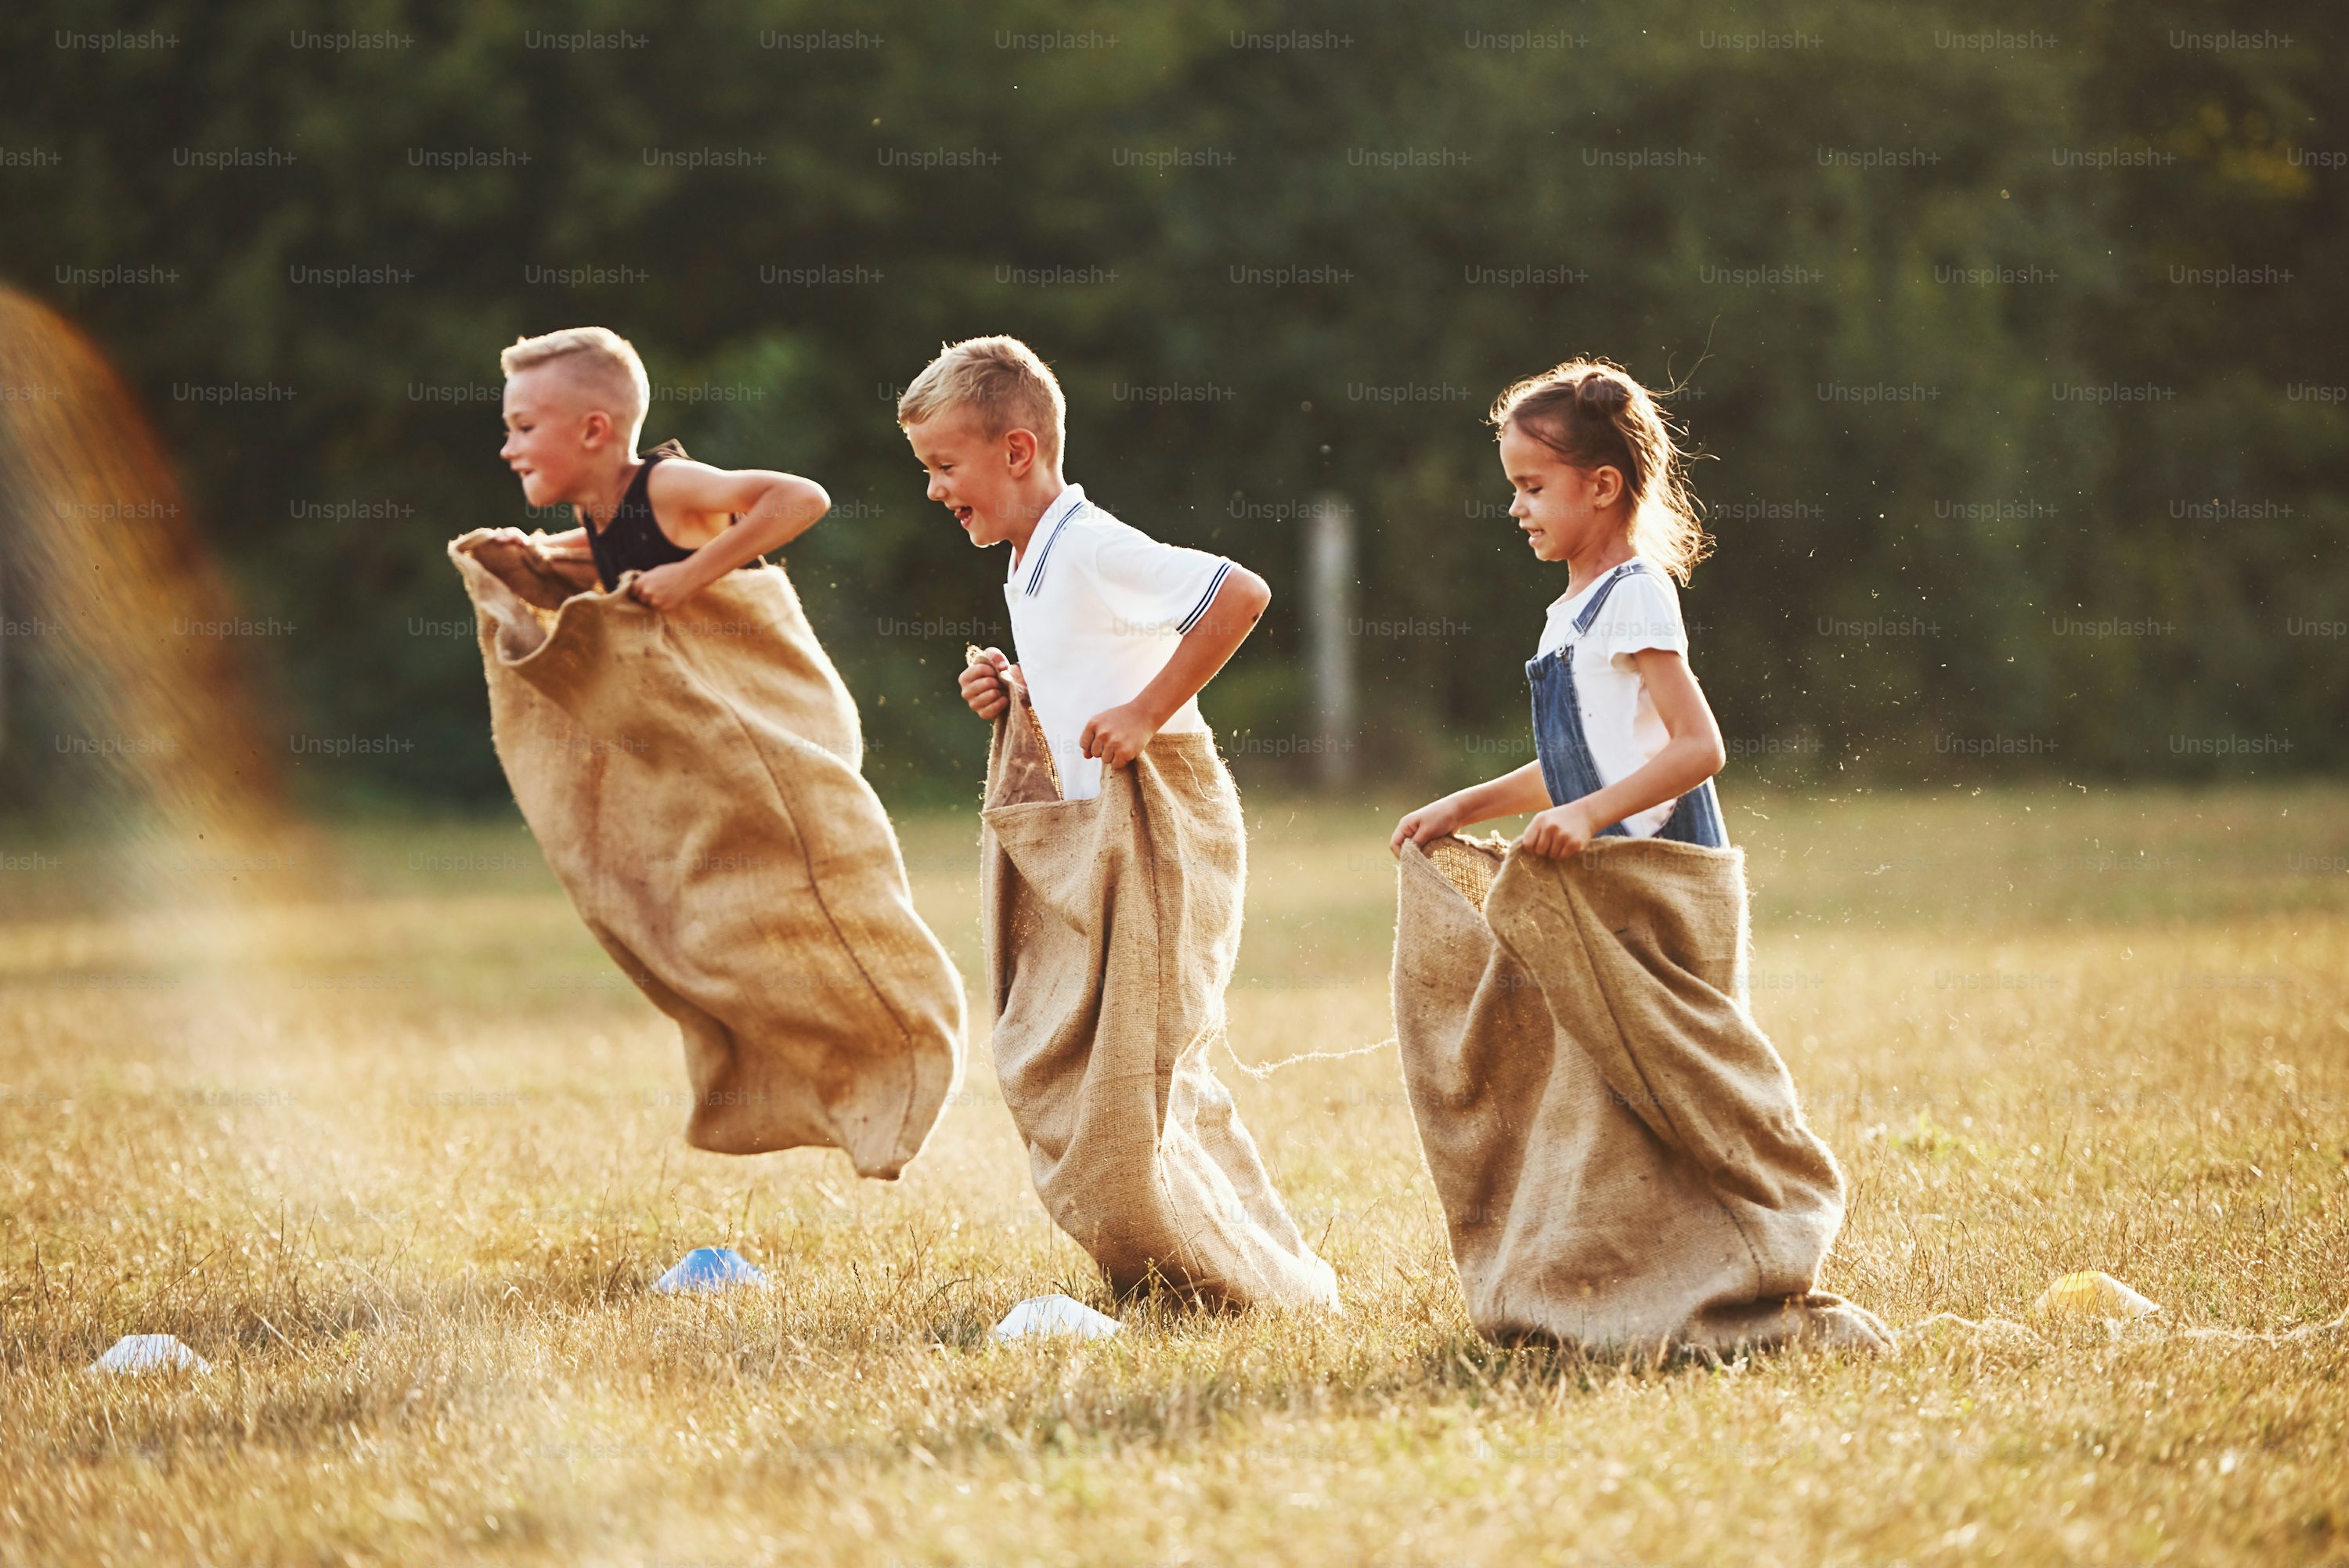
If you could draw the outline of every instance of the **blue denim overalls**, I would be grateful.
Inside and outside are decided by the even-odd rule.
[[[1543,779],[1553,804],[1565,804],[1597,791],[1603,783],[1588,748],[1573,676],[1572,643],[1528,662],[1526,671],[1531,689],[1536,746]],[[1712,781],[1708,779],[1678,799],[1664,823],[1653,836],[1714,848],[1727,848],[1726,834]],[[1572,623],[1578,636],[1587,633],[1614,587],[1627,575],[1647,570],[1645,563],[1635,560],[1616,569],[1599,586]],[[1599,830],[1601,835],[1630,836],[1619,820]]]

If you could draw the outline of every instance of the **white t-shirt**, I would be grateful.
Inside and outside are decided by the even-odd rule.
[[[1086,500],[1081,487],[1071,483],[1049,506],[1024,551],[1015,552],[1004,587],[1018,661],[1067,799],[1091,799],[1099,793],[1102,762],[1082,757],[1080,743],[1085,723],[1103,711],[1133,701],[1165,665],[1182,636],[1195,625],[1233,566],[1226,558],[1156,541]],[[1206,729],[1194,697],[1160,727],[1164,734]]]
[[[1584,588],[1550,604],[1537,655],[1573,645],[1573,677],[1586,739],[1603,787],[1618,782],[1651,760],[1671,739],[1631,655],[1650,648],[1688,653],[1688,642],[1670,579],[1651,565],[1619,579],[1586,633],[1577,634],[1573,624],[1595,592],[1621,568],[1601,573]],[[1668,801],[1623,820],[1625,830],[1634,837],[1653,836],[1669,819],[1674,802]]]

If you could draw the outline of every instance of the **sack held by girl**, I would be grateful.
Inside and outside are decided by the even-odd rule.
[[[1567,564],[1568,576],[1528,666],[1537,759],[1506,775],[1447,796],[1404,817],[1392,839],[1402,863],[1392,994],[1406,1081],[1474,1322],[1495,1340],[1543,1339],[1603,1352],[1719,1351],[1798,1339],[1883,1350],[1892,1339],[1874,1315],[1816,1287],[1844,1212],[1841,1171],[1803,1119],[1792,1079],[1746,1002],[1748,915],[1742,851],[1730,847],[1712,779],[1725,759],[1718,727],[1692,673],[1674,591],[1707,550],[1675,443],[1656,398],[1618,366],[1578,359],[1508,387],[1491,410],[1516,521],[1537,560]],[[1527,811],[1536,813],[1515,846],[1464,844],[1457,829]]]

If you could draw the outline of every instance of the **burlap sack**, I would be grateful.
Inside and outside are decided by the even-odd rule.
[[[1495,1341],[1544,1340],[1615,1355],[1683,1347],[1716,1353],[1794,1340],[1889,1349],[1891,1336],[1873,1315],[1815,1286],[1843,1216],[1843,1181],[1833,1156],[1804,1122],[1789,1072],[1747,1010],[1747,906],[1742,851],[1616,836],[1560,860],[1449,840],[1402,849],[1392,992],[1405,1078],[1474,1324]]]
[[[1216,1305],[1336,1305],[1334,1274],[1308,1246],[1272,1184],[1209,1055],[1226,1029],[1225,996],[1240,942],[1246,841],[1237,792],[1207,733],[1158,735],[1133,766],[1105,769],[1098,798],[1063,801],[1033,708],[1015,687],[1011,707],[997,719],[982,821],[982,893],[996,1061],[1006,1101],[1030,1151],[1033,1181],[1050,1217],[1096,1258],[1117,1290],[1132,1290],[1154,1275],[1184,1295]]]
[[[693,1098],[685,1136],[693,1147],[739,1155],[805,1146],[843,1148],[863,1176],[894,1178],[919,1150],[962,1071],[962,984],[947,955],[914,910],[897,843],[878,799],[861,776],[862,743],[855,707],[779,567],[737,571],[668,613],[577,585],[524,545],[497,541],[480,531],[448,547],[475,607],[496,747],[523,818],[591,933],[646,995],[681,1028]]]

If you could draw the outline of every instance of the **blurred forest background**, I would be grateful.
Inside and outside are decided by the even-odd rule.
[[[413,742],[298,768],[319,800],[448,806],[504,799],[465,601],[442,544],[468,528],[530,521],[498,454],[498,348],[523,334],[600,322],[640,346],[657,389],[645,439],[820,479],[837,510],[785,559],[865,713],[871,776],[892,799],[968,799],[984,766],[984,733],[952,696],[965,642],[1005,642],[1001,554],[972,552],[923,488],[891,415],[895,391],[947,338],[1010,331],[1054,362],[1071,397],[1069,477],[1145,531],[1237,556],[1273,582],[1274,611],[1206,702],[1245,777],[1306,781],[1316,736],[1302,525],[1335,496],[1358,525],[1346,633],[1362,698],[1340,745],[1365,786],[1449,786],[1529,756],[1522,670],[1563,570],[1537,568],[1516,534],[1482,412],[1502,384],[1576,352],[1610,356],[1676,397],[1719,548],[1683,598],[1703,678],[1740,766],[1800,784],[2267,774],[2336,767],[2349,751],[2349,320],[2342,294],[2349,145],[2341,86],[2349,14],[2334,4],[2093,3],[1475,5],[1455,11],[1394,4],[31,4],[0,15],[0,278],[66,312],[124,369],[178,461],[196,522],[251,619],[234,651],[294,731]],[[0,806],[59,807],[54,655],[0,562],[5,724]],[[135,526],[117,521],[17,516],[12,528]]]

